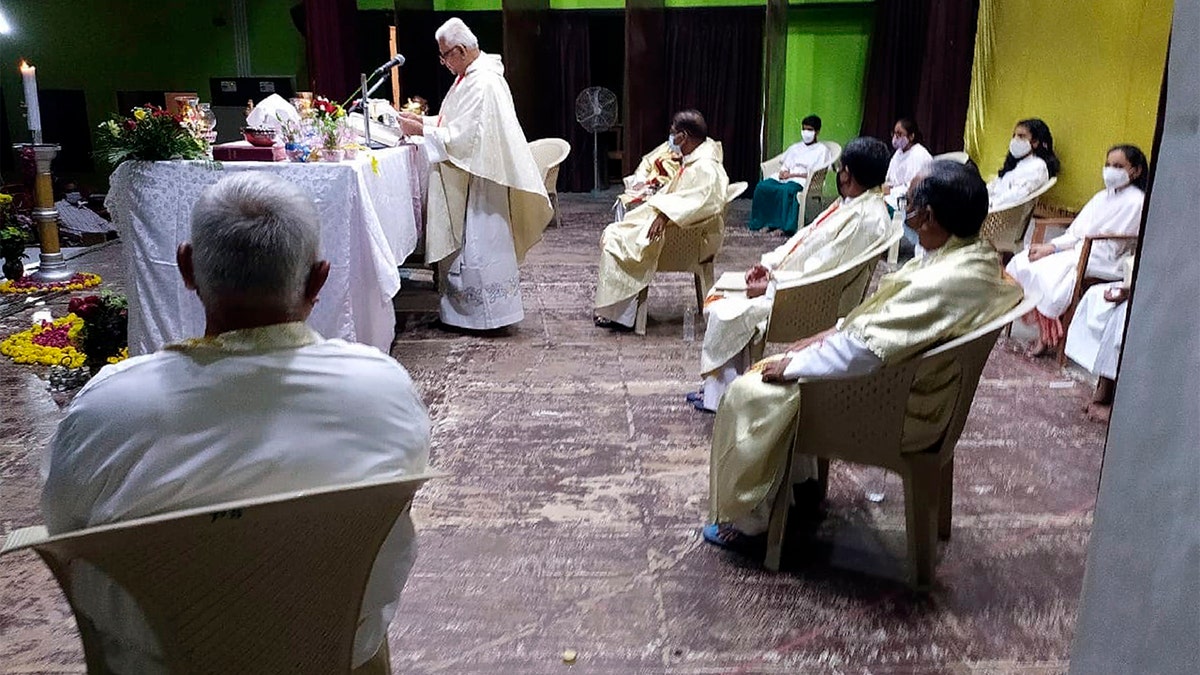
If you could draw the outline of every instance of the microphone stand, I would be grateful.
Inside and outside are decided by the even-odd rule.
[[[360,75],[360,86],[359,91],[364,92],[359,104],[360,111],[362,112],[364,120],[364,135],[365,145],[370,149],[381,149],[387,147],[383,144],[372,140],[370,129],[371,120],[369,98],[371,94],[381,86],[386,79],[386,70],[383,76],[374,85],[368,88],[368,82],[370,78],[364,73]]]

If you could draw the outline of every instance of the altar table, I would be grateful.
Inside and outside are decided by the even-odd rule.
[[[167,344],[204,334],[204,311],[195,293],[186,289],[176,266],[176,248],[190,237],[190,214],[202,190],[233,171],[270,171],[294,183],[313,198],[321,219],[321,258],[328,260],[332,270],[307,323],[324,336],[369,344],[387,353],[394,337],[395,317],[391,299],[400,288],[398,266],[417,246],[429,168],[420,147],[404,146],[370,153],[378,161],[374,169],[368,155],[337,163],[243,162],[208,163],[195,161],[123,162],[112,175],[106,205],[123,240],[127,265],[125,286],[129,301],[129,354],[148,354]]]

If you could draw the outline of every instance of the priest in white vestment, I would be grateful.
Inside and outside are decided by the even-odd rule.
[[[1006,157],[998,176],[988,184],[990,211],[998,211],[1016,205],[1044,186],[1054,176],[1058,174],[1059,162],[1053,148],[1053,138],[1048,126],[1040,119],[1033,118],[1017,122]]]
[[[401,127],[408,136],[423,136],[423,145],[431,165],[426,224],[426,263],[437,265],[441,290],[440,319],[446,325],[473,330],[491,330],[518,323],[524,318],[518,265],[540,237],[554,214],[542,178],[518,121],[500,57],[480,51],[477,38],[460,19],[451,18],[435,32],[441,61],[456,77],[436,116],[423,117],[407,112],[402,113]]]
[[[722,164],[721,145],[707,136],[707,126],[700,112],[687,110],[675,114],[667,142],[682,155],[682,166],[675,179],[640,205],[627,213],[624,220],[610,224],[603,232],[598,284],[594,304],[594,320],[597,326],[623,330],[632,329],[635,324],[640,294],[649,284],[656,271],[667,227],[694,228],[702,230],[705,243],[702,254],[715,255],[723,241],[725,205],[729,180]]]
[[[935,161],[913,185],[908,219],[928,253],[881,280],[879,290],[849,315],[841,326],[797,342],[784,354],[764,360],[732,384],[718,411],[714,426],[710,465],[710,524],[703,529],[704,539],[719,546],[737,548],[753,544],[766,530],[775,493],[785,485],[784,469],[792,446],[801,399],[797,378],[845,378],[867,374],[887,365],[913,358],[926,350],[970,332],[1010,310],[1022,299],[1021,289],[1003,276],[993,246],[977,236],[987,211],[986,186],[974,168],[951,161]],[[936,369],[921,368],[914,381],[904,427],[903,448],[918,453],[937,441],[950,419],[960,382],[954,364],[940,364]],[[816,458],[806,458],[794,465],[795,477],[817,478]]]
[[[1148,178],[1148,166],[1143,152],[1134,146],[1115,146],[1108,154],[1102,176],[1106,187],[1095,195],[1083,208],[1064,234],[1046,243],[1033,245],[1014,256],[1006,269],[1027,291],[1041,296],[1035,313],[1039,326],[1039,338],[1029,350],[1033,356],[1045,354],[1061,342],[1063,334],[1060,318],[1070,305],[1077,280],[1077,270],[1085,238],[1109,235],[1135,238],[1139,232],[1145,195],[1143,190]],[[1094,242],[1086,266],[1085,276],[1113,280],[1121,279],[1120,260],[1134,249],[1135,243],[1132,239],[1101,239]]]
[[[1128,255],[1122,259],[1120,266],[1124,271],[1123,281],[1092,285],[1084,294],[1071,320],[1064,345],[1066,356],[1087,369],[1098,378],[1093,398],[1085,411],[1091,420],[1107,422],[1110,415],[1128,308],[1132,278],[1134,255]]]
[[[795,282],[833,270],[857,258],[886,239],[890,232],[890,217],[880,189],[888,164],[888,147],[877,139],[864,137],[851,140],[845,147],[836,176],[839,199],[782,245],[762,255],[760,263],[746,271],[746,291],[711,290],[705,301],[704,311],[707,321],[701,357],[701,373],[704,378],[703,390],[687,396],[695,408],[710,412],[715,411],[725,390],[749,365],[752,353],[760,352],[772,309],[777,284]],[[844,298],[839,315],[845,316],[862,298],[861,294]]]
[[[206,335],[104,367],[74,398],[44,455],[42,507],[48,529],[53,534],[179,510],[318,487],[419,474],[427,469],[431,421],[406,369],[373,347],[323,338],[304,323],[327,276],[330,263],[319,259],[320,223],[312,200],[276,174],[238,171],[204,191],[192,214],[191,242],[179,247],[179,269],[188,288],[196,291],[206,310]],[[76,611],[94,625],[108,659],[108,673],[167,673],[161,648],[133,598],[94,567],[79,571]],[[379,551],[367,584],[350,664],[364,672],[387,672],[386,635],[416,552],[414,526],[406,512],[396,522]]]

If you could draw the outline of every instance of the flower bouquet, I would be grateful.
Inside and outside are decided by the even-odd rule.
[[[25,252],[26,245],[29,238],[29,229],[22,226],[15,211],[12,195],[0,194],[0,256],[4,261],[2,270],[4,276],[11,281],[16,281],[22,278],[24,274],[24,267],[21,260],[26,257]]]
[[[208,159],[208,145],[197,136],[181,116],[173,114],[155,105],[148,104],[143,107],[134,108],[128,117],[117,116],[99,125],[96,136],[96,156],[113,168],[127,160],[159,161],[177,159]]]
[[[340,105],[335,103],[324,97],[317,97],[314,102],[312,110],[314,126],[318,133],[323,156],[326,161],[341,161],[343,153],[342,147],[345,125],[344,121],[346,116],[345,109]]]
[[[126,353],[128,338],[128,303],[125,296],[106,291],[98,295],[71,298],[67,310],[83,320],[83,326],[79,333],[79,347],[86,357],[86,364],[93,374],[106,364],[122,358]]]

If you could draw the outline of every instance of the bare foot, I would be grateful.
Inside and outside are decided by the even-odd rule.
[[[1052,349],[1039,339],[1032,343],[1030,347],[1026,350],[1025,355],[1031,358],[1038,358],[1046,356],[1051,353]]]
[[[1087,416],[1089,420],[1106,424],[1110,421],[1111,411],[1111,404],[1091,403],[1087,409]]]

